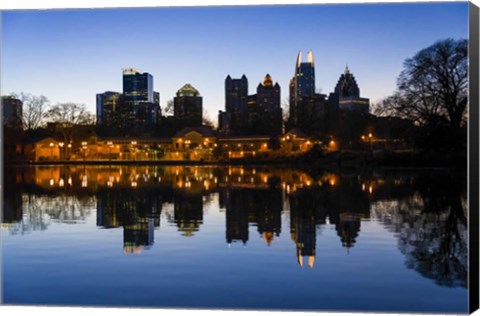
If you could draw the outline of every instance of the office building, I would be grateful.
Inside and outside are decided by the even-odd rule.
[[[257,88],[256,101],[257,114],[256,123],[256,130],[257,134],[266,134],[274,136],[279,136],[282,132],[282,113],[281,104],[280,87],[278,83],[273,84],[273,80],[269,74],[267,74],[264,79],[263,83],[260,83]]]
[[[199,91],[189,84],[185,84],[182,88],[178,90],[174,99],[174,116],[178,121],[181,127],[185,127],[189,126],[191,127],[198,126],[202,126],[202,115],[203,113],[202,98],[200,95]]]
[[[325,132],[325,121],[327,108],[326,95],[315,93],[315,70],[313,52],[309,51],[307,54],[307,61],[302,63],[302,54],[300,50],[297,57],[294,76],[291,80],[289,86],[290,90],[289,105],[289,118],[286,125],[286,129],[297,128],[301,129],[305,133],[310,134],[321,131]]]
[[[135,106],[142,102],[154,102],[153,80],[153,76],[148,73],[142,73],[138,70],[132,68],[128,68],[123,70],[123,101],[128,104]]]
[[[12,127],[21,127],[22,125],[23,105],[22,101],[11,96],[2,96],[3,118],[3,124]]]
[[[220,130],[225,132],[226,134],[235,135],[240,135],[245,134],[248,121],[247,112],[248,86],[248,80],[244,74],[240,79],[232,79],[229,74],[225,81],[225,112],[222,112],[221,117],[219,117],[219,124]]]
[[[97,125],[104,127],[114,127],[126,130],[134,129],[138,131],[144,130],[158,123],[161,114],[160,103],[160,93],[153,91],[153,76],[148,73],[141,73],[141,71],[131,68],[123,69],[123,93],[114,92],[108,91],[103,93],[97,94],[96,103],[96,107]]]
[[[118,114],[120,103],[120,98],[121,94],[117,92],[107,91],[106,92],[97,94],[96,97],[96,121],[97,125],[104,126],[114,126],[116,120],[115,115]]]
[[[360,90],[357,83],[355,78],[349,70],[347,65],[344,72],[340,77],[334,91],[334,96],[332,96],[332,100],[336,100],[332,103],[338,102],[338,108],[341,110],[354,111],[365,114],[369,114],[369,99],[360,97]]]

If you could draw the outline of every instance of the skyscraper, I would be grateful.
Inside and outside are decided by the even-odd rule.
[[[281,104],[280,87],[278,83],[273,84],[273,80],[269,74],[267,74],[264,79],[263,83],[260,83],[257,88],[257,100],[256,104],[257,108],[257,133],[261,134],[278,135],[282,133],[282,113]]]
[[[22,125],[23,105],[22,101],[13,97],[9,96],[2,96],[3,118],[3,124],[12,127],[21,127]]]
[[[203,108],[202,104],[203,102],[201,97],[199,91],[189,84],[185,84],[183,87],[178,90],[174,99],[174,115],[176,119],[180,122],[180,127],[185,127],[190,126],[190,127],[202,125],[202,120]]]
[[[97,94],[97,125],[102,126],[113,126],[127,131],[133,128],[137,131],[142,131],[151,126],[157,124],[161,113],[159,104],[160,102],[160,93],[153,91],[153,76],[148,73],[142,73],[138,70],[131,68],[127,68],[123,70],[123,94],[115,92],[108,91],[104,93]]]
[[[310,49],[307,54],[307,62],[301,62],[302,56],[301,51],[298,53],[295,71],[295,84],[296,96],[300,98],[307,97],[312,97],[315,93],[315,69],[314,64],[313,53]]]
[[[360,98],[360,90],[353,74],[349,70],[347,65],[344,72],[340,77],[334,91],[334,96],[332,96],[332,100],[336,100],[338,103],[338,108],[341,110],[353,110],[365,114],[369,114],[369,98]]]
[[[313,52],[309,51],[307,54],[307,62],[302,62],[302,54],[300,50],[297,57],[294,76],[290,82],[290,97],[289,118],[286,126],[287,130],[294,127],[300,129],[308,134],[322,130],[325,126],[324,122],[326,109],[326,95],[315,93],[315,70]]]
[[[115,124],[115,115],[119,113],[116,112],[119,110],[120,95],[121,94],[117,92],[107,91],[106,92],[97,94],[96,97],[96,115],[97,119],[96,121],[97,125],[102,126],[111,126]]]
[[[244,74],[240,79],[232,79],[229,74],[225,81],[225,111],[222,117],[220,129],[226,131],[227,134],[240,135],[245,133],[247,122],[247,109],[248,87],[248,80]]]
[[[125,102],[134,106],[139,104],[141,102],[154,102],[153,80],[153,76],[148,73],[142,73],[138,70],[131,68],[127,68],[123,70],[123,90],[124,102]]]
[[[313,52],[309,51],[307,54],[307,62],[302,62],[302,53],[303,52],[299,51],[296,62],[294,76],[291,80],[290,85],[290,111],[293,121],[296,122],[298,118],[296,113],[300,102],[305,98],[310,98],[314,96],[315,92],[315,69],[314,65]]]

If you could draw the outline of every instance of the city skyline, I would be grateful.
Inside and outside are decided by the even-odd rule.
[[[186,83],[190,83],[198,89],[204,100],[204,108],[215,122],[218,111],[225,108],[224,80],[229,75],[233,78],[240,78],[244,73],[249,80],[249,95],[268,72],[282,88],[281,95],[282,104],[288,101],[288,85],[294,71],[296,57],[300,49],[304,54],[311,49],[315,57],[316,85],[325,94],[332,92],[339,77],[347,65],[356,78],[362,94],[374,103],[392,93],[404,61],[426,46],[447,37],[464,38],[468,37],[468,3],[367,4],[296,6],[155,8],[28,11],[3,11],[2,95],[23,91],[48,97],[52,103],[69,102],[84,103],[94,115],[96,94],[108,91],[122,92],[121,69],[132,67],[151,74],[154,78],[154,90],[160,92],[160,104],[163,110],[167,101],[173,99],[176,91]],[[147,21],[143,27],[134,21]]]

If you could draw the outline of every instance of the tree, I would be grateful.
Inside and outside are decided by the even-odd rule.
[[[90,125],[94,124],[95,120],[94,116],[86,110],[86,106],[84,104],[70,103],[60,103],[51,107],[49,111],[46,113],[46,117],[52,121],[50,122],[54,124],[57,130],[61,133],[63,138],[66,143],[74,140],[75,136],[76,136],[80,126]]]
[[[288,128],[289,130],[291,126],[290,121],[290,102],[289,98],[285,98],[282,103],[281,105],[282,111],[282,126],[286,127],[285,128],[285,132],[288,132]]]
[[[464,39],[459,40],[447,39],[435,43],[419,52],[412,58],[405,60],[404,68],[397,81],[397,89],[394,95],[382,101],[378,106],[377,113],[391,114],[414,120],[418,125],[443,126],[454,128],[460,128],[466,121],[466,111],[468,99],[468,41]]]
[[[23,125],[26,130],[31,131],[36,129],[41,126],[44,122],[49,105],[49,100],[43,95],[39,96],[35,96],[31,94],[22,92],[19,94],[12,94],[12,97],[21,100],[23,104],[22,108],[23,114],[22,121]]]
[[[165,116],[166,115],[173,115],[174,113],[174,103],[173,99],[169,99],[171,100],[168,100],[165,107],[163,112]]]
[[[215,128],[215,124],[213,120],[210,118],[207,110],[205,110],[203,111],[202,120],[202,125],[208,126],[212,128]]]

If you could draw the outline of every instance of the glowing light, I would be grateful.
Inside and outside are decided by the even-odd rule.
[[[62,187],[64,187],[64,179],[62,178],[60,178],[59,182],[59,186]]]

